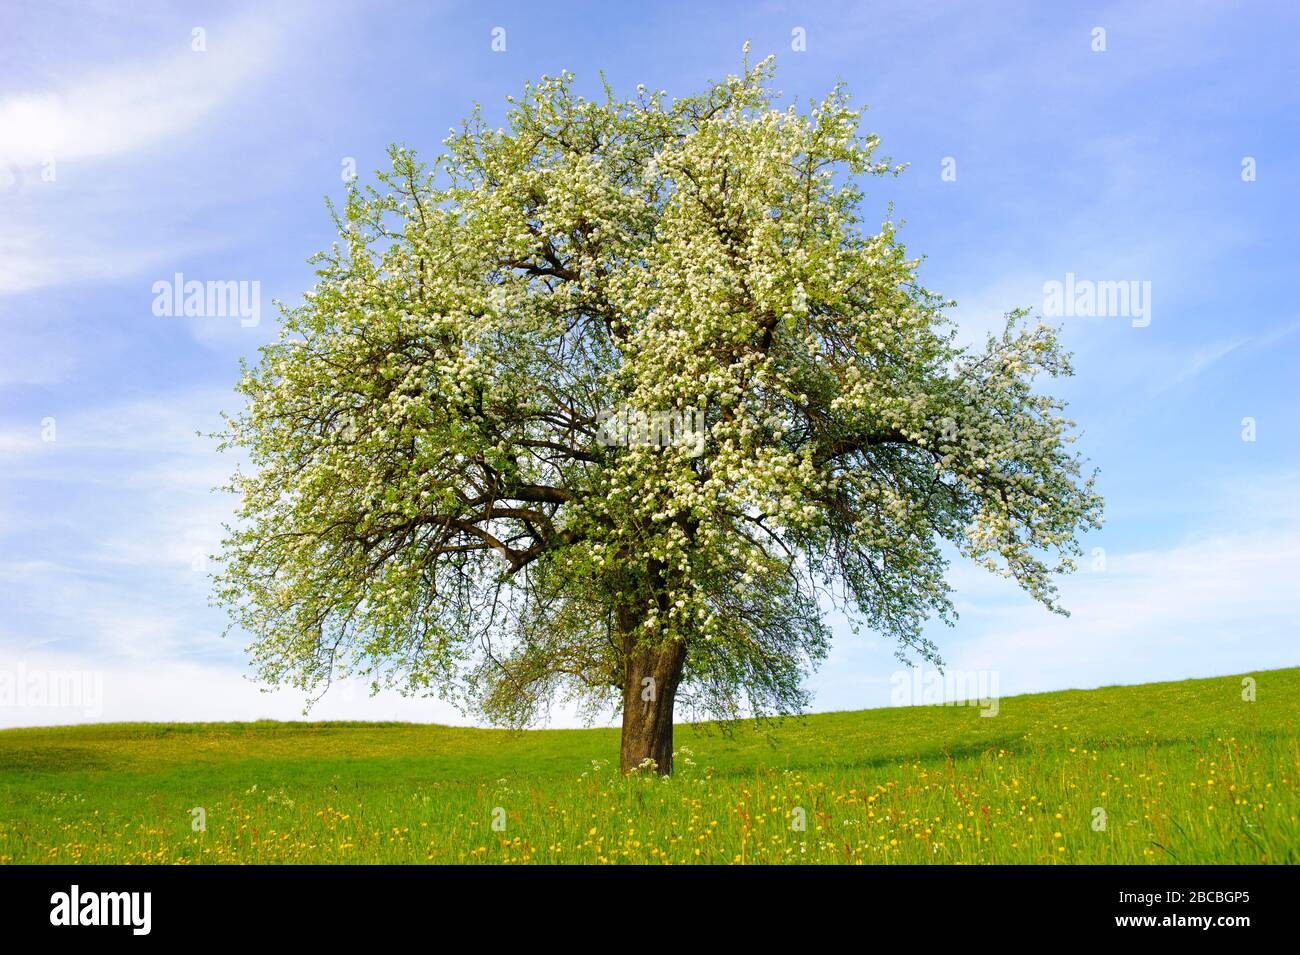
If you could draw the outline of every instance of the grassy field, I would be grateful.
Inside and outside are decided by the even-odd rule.
[[[708,727],[677,727],[678,771],[670,780],[618,775],[615,730],[516,732],[374,723],[128,724],[0,731],[0,862],[5,863],[521,863],[1294,863],[1300,860],[1300,668],[1256,673],[1257,701],[1242,701],[1242,676],[1005,698],[992,719],[969,707],[918,707],[826,714],[721,733]],[[195,808],[202,808],[206,829],[198,832]]]

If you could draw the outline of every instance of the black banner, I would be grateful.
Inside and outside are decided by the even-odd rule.
[[[157,940],[334,942],[372,939],[437,920],[443,934],[458,927],[512,935],[532,927],[587,933],[595,929],[635,931],[689,917],[733,936],[783,928],[851,930],[869,939],[876,930],[917,933],[917,942],[997,941],[1010,931],[1048,931],[1055,938],[1137,935],[1148,938],[1202,936],[1225,942],[1263,931],[1272,937],[1294,924],[1295,869],[1280,867],[680,867],[149,867],[8,867],[0,870],[0,914],[7,940],[76,934],[82,939],[115,937],[131,944]]]

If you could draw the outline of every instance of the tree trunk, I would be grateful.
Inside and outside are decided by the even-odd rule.
[[[677,640],[664,647],[635,647],[625,651],[625,674],[621,747],[621,770],[626,773],[640,768],[647,759],[654,761],[656,771],[663,776],[672,772],[674,701],[686,657],[685,641]]]

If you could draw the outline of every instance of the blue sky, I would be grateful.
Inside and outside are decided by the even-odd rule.
[[[477,100],[493,118],[526,81],[567,68],[592,90],[602,69],[620,92],[642,83],[684,95],[739,68],[741,43],[777,56],[778,86],[801,103],[844,79],[890,158],[911,164],[902,178],[871,184],[868,207],[881,218],[891,201],[928,286],[954,299],[962,337],[974,340],[1017,305],[1043,310],[1044,283],[1066,279],[1151,282],[1150,324],[1119,316],[1061,318],[1077,376],[1061,385],[1107,501],[1107,526],[1084,542],[1090,558],[1061,588],[1070,619],[1052,616],[1000,580],[954,563],[960,623],[933,633],[954,669],[997,672],[1001,694],[1242,672],[1299,664],[1300,468],[1300,309],[1294,294],[1297,247],[1300,10],[1289,4],[654,4],[225,4],[88,4],[28,3],[0,12],[0,670],[96,673],[103,695],[91,709],[0,700],[0,726],[102,720],[298,718],[303,700],[293,693],[263,694],[245,678],[244,642],[208,604],[203,554],[214,550],[230,502],[210,491],[234,465],[201,436],[231,407],[239,360],[276,335],[272,298],[295,302],[313,281],[306,257],[333,239],[323,197],[341,197],[348,158],[364,179],[395,140],[430,156]],[[888,643],[838,626],[834,652],[812,683],[817,711],[887,705],[897,664]],[[262,321],[155,316],[153,284],[180,272],[188,279],[261,283]],[[463,721],[441,702],[405,700],[342,687],[313,710],[316,717]],[[505,51],[492,51],[493,28],[505,29]],[[796,27],[806,35],[806,51],[791,49]]]

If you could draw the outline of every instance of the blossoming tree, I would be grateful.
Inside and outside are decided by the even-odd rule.
[[[714,717],[798,711],[808,701],[800,681],[828,650],[827,607],[896,640],[901,658],[938,659],[922,625],[931,616],[951,623],[945,542],[1057,610],[1052,575],[1072,568],[1079,532],[1099,524],[1101,504],[1075,453],[1061,403],[1032,389],[1035,377],[1070,373],[1053,330],[1016,313],[978,350],[957,346],[940,298],[922,288],[891,223],[873,234],[862,228],[863,186],[874,176],[893,175],[840,88],[807,112],[776,108],[768,59],[690,99],[579,97],[568,74],[527,87],[498,130],[473,115],[432,168],[397,147],[377,186],[351,187],[333,249],[317,256],[318,286],[285,315],[281,337],[240,380],[247,408],[228,419],[223,444],[247,453],[231,484],[243,503],[226,539],[215,594],[252,638],[253,663],[262,680],[321,692],[343,675],[453,700],[503,724],[529,724],[556,702],[622,709],[621,767],[671,769],[674,708]],[[701,433],[684,442],[609,440],[608,419],[618,408],[699,417]]]

